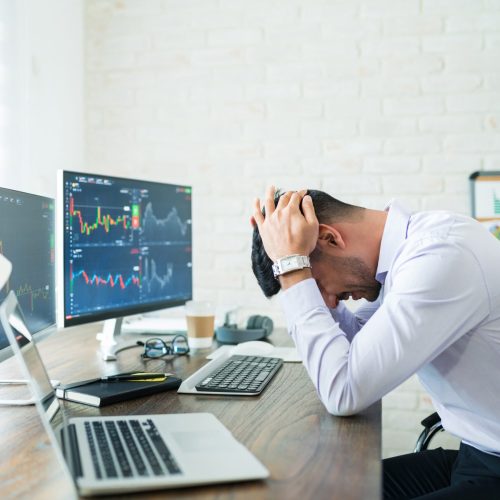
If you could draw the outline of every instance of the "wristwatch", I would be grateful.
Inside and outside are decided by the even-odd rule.
[[[277,260],[272,266],[274,276],[277,280],[281,276],[288,273],[308,267],[311,268],[310,260],[308,256],[294,254],[283,257]]]

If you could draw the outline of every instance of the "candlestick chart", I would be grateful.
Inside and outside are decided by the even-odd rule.
[[[65,181],[64,253],[65,277],[65,314],[67,319],[98,312],[128,309],[144,305],[182,297],[191,294],[191,205],[190,192],[175,186],[112,178],[108,178],[100,183],[93,182],[87,177],[79,177]]]
[[[0,253],[10,260],[12,264],[11,276],[0,293],[1,301],[10,290],[14,291],[24,314],[27,326],[35,334],[55,324],[55,290],[54,199],[12,190],[0,188]],[[0,349],[8,343],[0,326]]]

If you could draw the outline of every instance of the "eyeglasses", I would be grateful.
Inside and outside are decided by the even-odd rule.
[[[168,355],[186,355],[190,350],[186,337],[182,335],[177,335],[168,343],[159,338],[148,339],[144,344],[144,352],[141,356],[142,358],[151,359],[156,359]]]

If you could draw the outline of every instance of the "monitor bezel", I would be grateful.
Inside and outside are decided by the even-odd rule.
[[[68,327],[117,318],[181,306],[193,298],[193,274],[191,266],[191,294],[184,299],[164,301],[160,301],[121,308],[110,309],[102,312],[98,312],[67,318],[65,312],[65,298],[66,294],[64,274],[64,253],[65,249],[64,240],[64,178],[65,174],[105,178],[117,181],[127,181],[142,182],[162,186],[174,186],[186,188],[193,189],[191,185],[175,183],[168,183],[130,177],[122,177],[105,174],[62,169],[57,171],[56,223],[56,259],[57,323],[58,327]],[[191,198],[191,247],[193,236],[193,228],[192,219],[193,207]]]

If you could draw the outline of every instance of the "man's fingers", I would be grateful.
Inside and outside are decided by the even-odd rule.
[[[257,226],[261,225],[264,221],[264,217],[262,213],[261,208],[260,199],[256,198],[254,202],[254,212],[252,217],[251,220],[252,225],[258,224],[257,225]],[[253,222],[252,224],[252,220],[253,218]]]
[[[282,209],[286,206],[287,206],[290,199],[293,193],[294,192],[291,191],[284,193],[279,199],[276,209]]]
[[[290,198],[289,205],[291,207],[299,208],[301,200],[302,200],[302,195],[298,192],[293,192]]]
[[[271,215],[278,209],[283,209],[286,207],[299,210],[302,201],[302,210],[304,214],[304,218],[309,222],[317,222],[314,207],[310,196],[306,194],[308,189],[304,189],[299,191],[289,191],[280,196],[277,205],[275,205],[274,196],[275,198],[275,190],[274,186],[269,186],[266,191],[265,208],[266,217]],[[254,213],[250,220],[252,226],[259,226],[264,222],[265,218],[262,213],[260,201],[257,197],[254,204]]]
[[[275,210],[274,196],[275,194],[275,187],[271,185],[266,191],[265,209],[266,215],[267,216],[271,215]]]
[[[304,216],[307,222],[310,223],[317,222],[317,218],[315,212],[314,207],[311,196],[307,195],[303,197],[302,204],[302,208]]]

